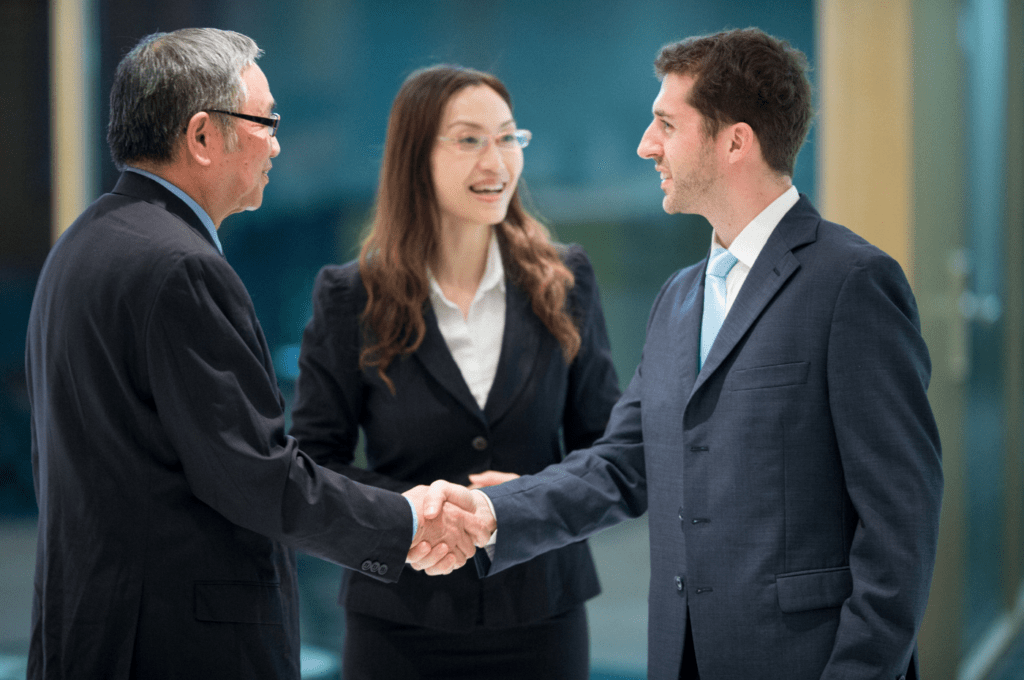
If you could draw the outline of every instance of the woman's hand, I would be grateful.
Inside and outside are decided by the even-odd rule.
[[[490,470],[483,472],[469,475],[469,480],[471,483],[468,488],[471,489],[479,489],[485,487],[494,486],[518,478],[520,475],[513,473]]]

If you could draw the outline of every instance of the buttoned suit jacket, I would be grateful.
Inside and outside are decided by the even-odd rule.
[[[931,367],[913,296],[898,263],[846,229],[824,220],[803,196],[772,233],[748,275],[701,370],[697,370],[706,260],[674,274],[659,292],[650,316],[642,359],[601,440],[542,473],[487,490],[497,511],[498,537],[492,573],[542,551],[649,510],[651,565],[648,632],[648,677],[676,680],[689,619],[701,679],[755,678],[786,680],[916,677],[916,634],[924,611],[935,557],[942,481],[938,435],[926,395]]]
[[[468,475],[491,469],[528,475],[562,459],[564,449],[586,448],[601,436],[619,392],[595,276],[585,252],[578,245],[563,248],[561,256],[576,278],[567,302],[569,311],[578,321],[582,344],[576,359],[567,366],[557,341],[533,312],[528,294],[515,283],[515,267],[506,264],[506,319],[496,375],[483,410],[478,406],[444,340],[431,304],[424,304],[425,338],[413,354],[395,359],[387,371],[397,390],[393,395],[372,367],[359,369],[359,354],[365,343],[360,318],[368,299],[356,262],[323,268],[314,286],[312,318],[304,333],[291,432],[316,462],[366,483],[400,491],[441,478],[468,485]],[[411,571],[397,583],[384,583],[344,572],[338,603],[353,611],[404,624],[454,631],[519,626],[561,613],[599,593],[599,585],[587,543],[574,541],[483,581],[471,565],[439,578]],[[364,433],[368,470],[352,464],[360,427]]]
[[[52,248],[38,280],[27,336],[26,364],[31,410],[33,466],[39,510],[39,530],[28,678],[299,678],[298,598],[293,547],[354,569],[373,568],[377,578],[397,580],[412,539],[412,517],[407,501],[395,493],[361,485],[315,465],[285,433],[283,405],[267,345],[246,290],[193,211],[157,182],[126,171],[113,190],[93,203]]]

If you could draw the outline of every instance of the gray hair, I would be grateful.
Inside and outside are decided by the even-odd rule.
[[[110,115],[107,138],[113,161],[119,169],[138,161],[164,163],[172,160],[178,142],[193,114],[209,109],[234,110],[247,100],[248,94],[240,73],[262,55],[262,51],[253,40],[239,33],[209,28],[190,28],[167,33],[155,33],[144,38],[123,58],[117,68],[110,96]],[[211,117],[225,135],[228,149],[237,142],[233,124],[228,116],[216,114]]]

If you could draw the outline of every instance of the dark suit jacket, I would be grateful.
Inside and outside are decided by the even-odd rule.
[[[363,341],[359,318],[368,300],[356,263],[323,268],[315,284],[313,317],[304,334],[291,432],[316,462],[371,484],[401,491],[439,478],[468,485],[468,474],[491,469],[527,474],[562,459],[562,433],[566,450],[589,446],[602,432],[619,392],[594,273],[583,250],[573,245],[562,255],[577,279],[569,300],[570,310],[579,319],[582,343],[578,357],[567,367],[557,342],[532,311],[527,295],[509,280],[506,289],[506,322],[497,372],[484,409],[480,409],[447,347],[429,302],[423,309],[428,333],[414,355],[395,360],[388,372],[398,391],[393,397],[374,369],[359,370],[358,357]],[[587,544],[572,543],[511,569],[498,578],[481,581],[472,567],[460,569],[445,577],[428,577],[418,572],[405,574],[399,584],[385,584],[345,573],[339,601],[350,610],[401,623],[450,630],[466,630],[479,626],[496,628],[520,625],[565,611],[600,591]],[[351,465],[360,426],[364,430],[369,471]]]
[[[128,171],[72,225],[53,248],[39,278],[29,324],[26,363],[32,412],[32,453],[39,512],[39,535],[28,677],[33,678],[299,678],[298,602],[293,547],[355,569],[377,565],[377,576],[397,580],[411,541],[412,519],[408,503],[398,495],[361,485],[316,466],[284,432],[283,406],[267,346],[243,284],[212,244],[199,219],[182,201],[150,179]]]
[[[688,609],[697,662],[703,680],[857,678],[886,679],[915,674],[915,635],[924,612],[936,550],[942,480],[938,435],[926,395],[931,368],[912,293],[896,262],[843,227],[824,221],[803,197],[777,226],[750,272],[699,375],[697,361],[706,261],[678,272],[666,283],[652,308],[642,360],[601,441],[540,474],[486,490],[495,505],[499,529],[493,571],[650,510],[649,678],[678,678]]]

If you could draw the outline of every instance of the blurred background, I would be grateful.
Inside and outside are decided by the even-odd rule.
[[[231,217],[219,232],[226,254],[248,287],[271,348],[282,390],[290,398],[313,279],[322,265],[352,260],[372,205],[390,102],[405,76],[417,67],[447,61],[492,71],[509,85],[518,124],[533,131],[523,176],[538,213],[560,241],[581,243],[589,252],[597,273],[619,374],[625,385],[639,359],[647,315],[657,289],[672,272],[703,257],[711,230],[701,218],[664,215],[654,165],[634,154],[658,89],[651,63],[660,46],[686,36],[754,25],[789,41],[809,56],[819,111],[811,137],[801,153],[793,183],[830,219],[845,224],[898,258],[913,283],[934,365],[930,396],[942,433],[946,485],[938,565],[919,645],[925,678],[1024,679],[1024,70],[1024,0],[623,0],[415,1],[373,0],[0,0],[0,353],[0,678],[24,677],[34,568],[35,512],[23,363],[25,330],[35,281],[51,243],[91,200],[114,185],[117,175],[105,146],[107,96],[116,62],[145,34],[191,26],[213,26],[247,33],[267,52],[261,62],[282,115],[279,155],[260,211]],[[646,668],[647,529],[644,517],[592,540],[605,592],[590,603],[593,678],[643,678]],[[341,611],[335,603],[340,568],[311,558],[300,560],[305,677],[336,678]]]

